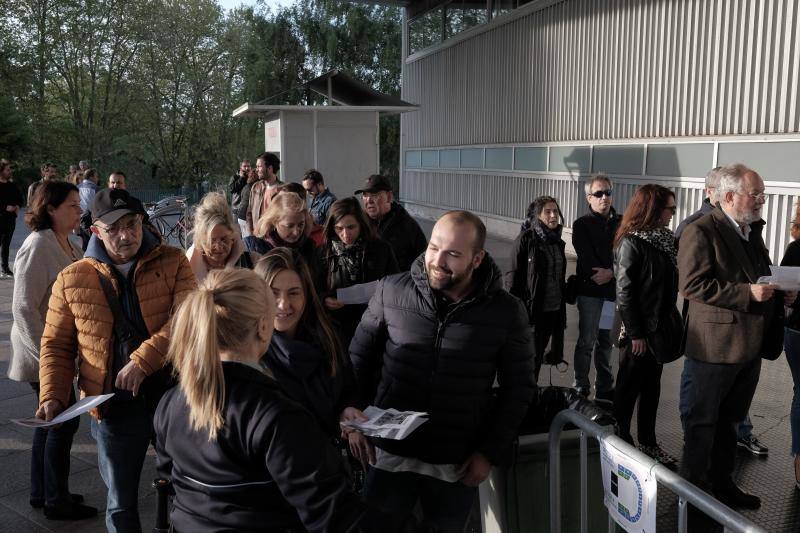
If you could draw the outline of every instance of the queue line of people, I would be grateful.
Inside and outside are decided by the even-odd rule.
[[[680,241],[668,227],[676,211],[674,192],[654,184],[639,186],[620,220],[612,209],[612,182],[606,175],[593,176],[585,183],[590,212],[574,224],[573,240],[578,257],[577,278],[568,282],[558,275],[550,288],[542,281],[558,271],[559,255],[545,251],[548,239],[554,249],[563,245],[551,235],[560,231],[555,198],[543,197],[534,200],[529,211],[532,216],[516,239],[511,270],[507,275],[509,289],[529,304],[532,332],[550,327],[544,311],[557,308],[552,299],[555,287],[574,286],[579,310],[579,337],[574,356],[575,388],[589,396],[588,361],[593,354],[597,371],[595,399],[600,402],[613,401],[613,410],[622,438],[633,444],[631,429],[634,407],[638,404],[638,445],[645,453],[668,465],[679,463],[658,445],[655,426],[661,387],[660,379],[663,365],[685,356],[680,386],[680,415],[685,435],[681,467],[682,475],[732,508],[756,509],[762,504],[760,498],[741,489],[733,479],[737,446],[759,456],[769,451],[753,434],[748,412],[758,383],[762,359],[776,359],[784,350],[796,384],[791,412],[795,476],[800,489],[798,380],[797,293],[757,281],[770,273],[770,256],[763,240],[761,211],[766,198],[763,180],[755,171],[737,163],[712,169],[706,179],[707,198],[699,211],[679,225]],[[614,301],[618,326],[599,328],[600,314],[609,301]],[[612,342],[621,348],[615,388],[608,358]],[[787,248],[782,265],[800,265],[797,240]],[[689,522],[700,530],[711,524],[692,507]],[[548,352],[538,346],[535,352],[537,368]],[[679,292],[685,300],[682,312],[675,306]]]
[[[312,531],[374,531],[375,524],[454,531],[462,529],[480,484],[493,466],[503,464],[533,395],[541,363],[562,360],[567,286],[561,211],[554,197],[537,197],[515,246],[506,282],[513,298],[503,288],[503,276],[485,249],[486,228],[477,216],[464,211],[451,211],[437,221],[430,239],[404,271],[402,264],[420,244],[421,229],[393,199],[388,179],[371,175],[355,197],[331,202],[323,229],[314,221],[304,194],[324,194],[309,177],[302,186],[277,181],[278,158],[260,156],[256,165],[270,178],[260,185],[260,217],[244,219],[253,234],[244,237],[223,194],[207,194],[195,215],[195,243],[185,256],[142,230],[143,208],[126,190],[97,191],[92,206],[92,235],[85,255],[55,274],[39,350],[39,418],[50,419],[73,402],[74,361],[80,353],[79,388],[85,395],[113,390],[116,397],[93,412],[92,433],[97,441],[101,474],[108,488],[106,523],[109,531],[138,531],[137,486],[158,400],[155,429],[160,470],[172,478],[177,495],[173,519],[177,529],[246,527],[256,523],[282,530],[302,527]],[[607,336],[621,347],[616,390],[598,386],[597,395],[613,393],[613,407],[623,438],[629,441],[634,404],[639,403],[638,441],[645,451],[665,462],[671,458],[659,448],[654,430],[662,366],[686,353],[681,414],[685,432],[683,475],[733,507],[757,507],[761,501],[738,488],[731,478],[736,426],[744,419],[757,382],[759,358],[774,350],[774,321],[797,296],[751,281],[769,263],[759,226],[764,184],[755,172],[740,165],[718,169],[720,182],[712,211],[686,228],[680,248],[668,226],[676,210],[674,194],[662,186],[639,187],[621,220],[611,223],[612,180],[598,175],[587,182],[587,233],[605,237],[613,227],[612,266],[606,253],[579,265],[578,295],[605,300],[606,285],[612,285],[621,327]],[[339,428],[339,421],[362,419],[366,405],[429,412],[429,421],[404,442],[370,438]],[[714,360],[719,351],[697,334],[711,308],[743,313],[752,325],[740,348],[743,360]],[[45,511],[75,518],[92,511],[64,486],[53,493],[43,481]],[[599,333],[597,302],[587,300],[579,320],[588,322],[580,356],[605,357],[606,343]],[[369,306],[340,305],[335,290],[379,279]],[[351,488],[340,447],[345,446],[367,472],[362,503]],[[740,241],[742,251],[721,273],[711,266]],[[720,404],[699,401],[698,390],[719,390]],[[675,304],[679,288],[689,302],[682,321]],[[179,384],[161,397],[170,384],[164,363],[172,364]],[[419,503],[425,524],[417,527],[409,517]],[[313,462],[298,449],[300,440],[315,452]],[[238,494],[236,513],[220,512]],[[56,182],[41,185],[33,196],[36,201]],[[111,346],[98,346],[93,337],[113,338]],[[309,237],[314,230],[325,237],[320,247]],[[259,425],[242,417],[264,412]],[[277,500],[267,508],[254,494]],[[742,272],[742,258],[750,262],[754,272]],[[709,426],[725,439],[708,439]],[[700,254],[695,242],[704,238],[707,248]],[[602,246],[607,238],[592,238],[590,244]],[[737,403],[725,404],[735,387]]]

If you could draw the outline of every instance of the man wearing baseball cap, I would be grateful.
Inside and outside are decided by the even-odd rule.
[[[400,204],[394,201],[392,187],[388,179],[384,176],[375,174],[368,177],[363,188],[354,192],[355,196],[360,194],[365,211],[379,236],[390,244],[395,254],[400,271],[408,271],[414,261],[427,247],[427,240],[420,226]]]
[[[82,397],[114,392],[111,399],[92,411],[91,432],[97,442],[99,470],[107,488],[106,525],[109,531],[141,531],[137,505],[140,473],[151,436],[153,411],[162,391],[159,386],[168,345],[170,313],[197,284],[183,251],[163,244],[151,232],[142,230],[144,210],[141,202],[122,189],[105,189],[96,193],[91,210],[93,219],[92,232],[84,258],[65,268],[58,276],[53,286],[40,353],[40,407],[35,416],[49,421],[66,407],[75,375],[76,357],[79,361],[78,384]]]

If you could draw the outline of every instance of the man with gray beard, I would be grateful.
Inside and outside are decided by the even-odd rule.
[[[781,335],[783,305],[794,302],[797,293],[781,293],[776,285],[757,284],[758,278],[770,274],[770,259],[761,234],[764,223],[760,213],[765,202],[764,183],[759,174],[741,164],[721,167],[717,198],[720,206],[686,227],[680,241],[678,260],[680,291],[689,302],[686,320],[685,373],[689,383],[681,392],[681,402],[685,407],[681,414],[684,429],[683,474],[690,481],[711,491],[717,499],[734,508],[760,508],[760,499],[741,490],[732,479],[736,452],[736,427],[748,412],[758,382],[762,356],[772,358],[781,352]]]

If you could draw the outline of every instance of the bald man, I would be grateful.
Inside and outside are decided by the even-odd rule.
[[[437,221],[425,253],[418,256],[409,271],[382,279],[359,325],[350,347],[358,387],[361,410],[368,405],[429,413],[428,421],[405,440],[374,439],[371,444],[350,446],[361,459],[372,462],[365,485],[365,497],[370,503],[389,512],[408,514],[419,501],[426,521],[445,531],[462,532],[479,485],[489,474],[491,466],[505,462],[510,457],[511,447],[534,392],[532,348],[526,312],[521,302],[503,289],[501,272],[484,248],[486,228],[477,216],[466,211],[451,211]],[[493,398],[492,386],[496,378],[500,386],[496,402]]]

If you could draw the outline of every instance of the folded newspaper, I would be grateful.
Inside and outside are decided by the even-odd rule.
[[[374,406],[368,406],[363,413],[369,419],[365,421],[351,421],[341,422],[341,426],[352,428],[367,436],[398,440],[403,440],[427,420],[428,413],[407,411],[401,412],[394,409],[383,410]]]

